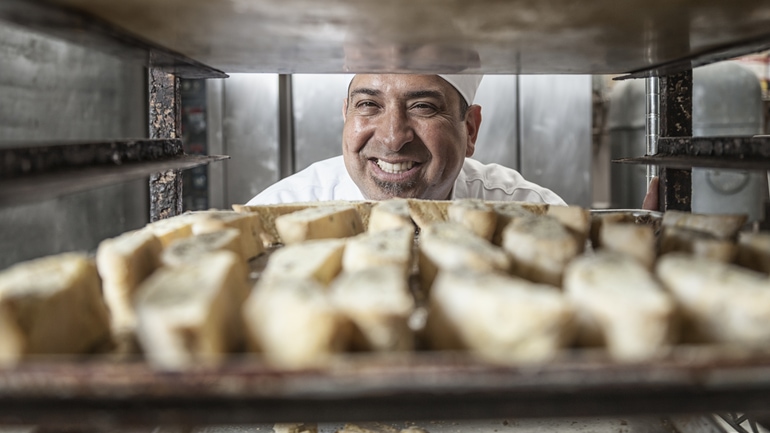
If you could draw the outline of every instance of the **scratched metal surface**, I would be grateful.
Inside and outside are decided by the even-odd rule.
[[[682,0],[675,2],[664,0],[589,0],[479,0],[472,2],[457,0],[287,0],[281,1],[263,0],[49,0],[52,4],[65,6],[97,16],[148,41],[227,72],[318,73],[376,71],[415,71],[549,74],[616,74],[669,66],[691,66],[770,47],[770,2],[754,0]]]

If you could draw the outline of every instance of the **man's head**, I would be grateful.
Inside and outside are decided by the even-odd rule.
[[[481,106],[471,104],[480,78],[468,78],[458,81],[450,77],[457,87],[437,75],[376,74],[372,75],[356,75],[351,82],[343,109],[345,122],[343,130],[343,155],[347,171],[366,198],[377,200],[395,197],[437,199],[448,199],[465,157],[470,157],[473,153],[481,119]]]

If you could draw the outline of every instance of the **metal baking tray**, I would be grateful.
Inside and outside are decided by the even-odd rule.
[[[0,369],[0,424],[47,424],[59,426],[149,424],[243,424],[285,422],[331,422],[506,418],[519,418],[735,412],[750,413],[757,419],[770,419],[770,351],[726,346],[678,346],[655,360],[635,363],[614,362],[602,349],[566,349],[553,361],[541,363],[499,364],[481,360],[468,353],[420,351],[396,354],[341,354],[322,367],[297,370],[282,369],[265,363],[257,355],[235,354],[220,366],[201,366],[183,371],[156,370],[139,358],[118,358],[110,353],[76,358],[33,358],[13,368]],[[633,215],[639,223],[659,223],[662,213],[631,209],[593,210],[594,215],[621,213]],[[252,261],[252,280],[257,278],[270,253]]]

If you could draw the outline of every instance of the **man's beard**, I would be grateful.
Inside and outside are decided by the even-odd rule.
[[[409,197],[405,193],[412,191],[416,187],[417,181],[393,182],[388,182],[377,179],[374,179],[375,182],[378,187],[388,195],[392,197]]]

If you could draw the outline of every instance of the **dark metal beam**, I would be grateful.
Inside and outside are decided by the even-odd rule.
[[[660,137],[692,137],[692,69],[677,74],[660,77]],[[659,193],[659,202],[658,209],[662,211],[670,210],[691,211],[691,198],[692,192],[691,169],[662,168],[660,172]]]
[[[149,126],[150,138],[157,139],[166,138],[175,139],[181,137],[181,107],[180,78],[156,68],[149,68]],[[150,222],[181,214],[183,210],[182,199],[182,175],[181,170],[167,170],[150,176]]]

